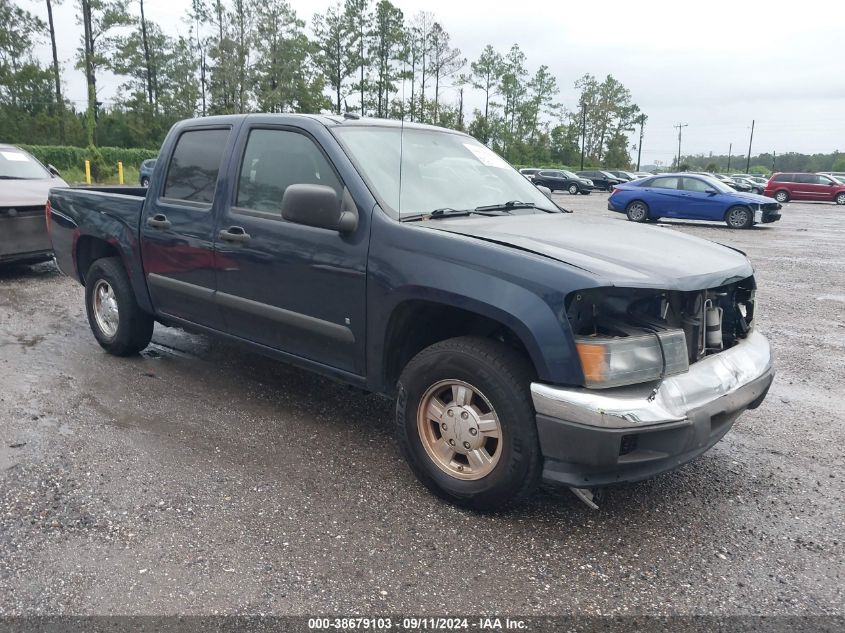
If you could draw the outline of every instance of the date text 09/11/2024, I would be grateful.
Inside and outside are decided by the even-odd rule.
[[[490,617],[469,618],[463,617],[406,617],[395,620],[389,617],[336,617],[334,618],[309,618],[307,627],[311,630],[361,630],[384,631],[393,629],[418,631],[423,630],[490,630],[494,631],[507,630],[527,630],[527,623],[521,619]]]

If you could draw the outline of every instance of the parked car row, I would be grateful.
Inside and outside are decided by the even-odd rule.
[[[586,170],[575,172],[558,169],[522,168],[519,172],[534,184],[547,187],[553,191],[557,190],[566,191],[573,195],[580,193],[585,195],[596,189],[610,191],[617,185],[652,175],[641,172],[636,173],[622,170],[611,171],[601,170]]]

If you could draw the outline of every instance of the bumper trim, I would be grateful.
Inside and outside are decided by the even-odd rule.
[[[773,374],[771,350],[767,338],[753,330],[748,337],[732,348],[705,358],[692,365],[686,373],[665,378],[654,393],[657,383],[653,383],[603,390],[558,387],[537,383],[531,383],[531,392],[535,411],[540,415],[586,426],[608,429],[633,429],[687,420],[693,411],[729,395],[730,411],[738,411],[753,403],[759,395],[756,389],[748,388],[762,377]]]

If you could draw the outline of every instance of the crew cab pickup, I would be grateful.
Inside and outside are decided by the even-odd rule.
[[[461,132],[400,122],[329,116],[251,114],[188,120],[175,125],[165,140],[148,188],[52,189],[46,211],[53,246],[61,271],[83,283],[89,324],[100,346],[117,355],[136,354],[150,343],[154,323],[208,333],[394,400],[397,440],[416,476],[434,492],[456,503],[480,509],[500,507],[526,498],[543,480],[585,491],[613,483],[642,479],[675,468],[706,451],[728,432],[742,410],[759,406],[774,376],[769,344],[755,326],[756,287],[753,268],[741,252],[670,230],[566,213],[491,150]]]

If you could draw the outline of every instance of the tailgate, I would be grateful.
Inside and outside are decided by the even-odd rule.
[[[0,258],[14,255],[41,252],[51,250],[51,243],[47,232],[43,205],[37,206],[7,207],[0,207]]]

